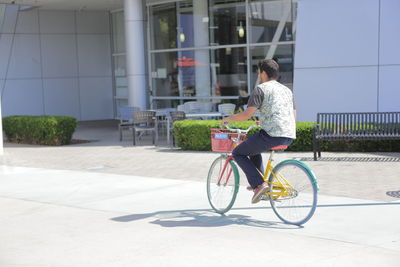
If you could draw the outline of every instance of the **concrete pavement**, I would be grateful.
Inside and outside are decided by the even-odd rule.
[[[277,160],[291,157],[300,158],[310,165],[318,177],[321,189],[318,208],[313,218],[303,227],[290,226],[281,223],[266,203],[250,204],[251,195],[243,188],[246,184],[244,179],[233,209],[225,216],[220,216],[210,210],[205,191],[205,177],[210,163],[216,155],[208,152],[185,152],[163,146],[157,147],[149,146],[145,137],[141,146],[132,147],[129,140],[119,143],[116,130],[107,124],[100,127],[81,125],[74,137],[99,141],[90,143],[61,147],[49,147],[5,144],[5,156],[0,157],[0,266],[199,266],[245,266],[257,264],[288,266],[398,266],[400,258],[400,199],[387,196],[386,191],[400,190],[399,176],[400,168],[399,155],[395,153],[323,153],[325,160],[316,162],[310,161],[311,153],[277,153]]]
[[[382,202],[320,195],[319,204],[315,216],[303,228],[282,224],[275,216],[268,204],[250,205],[250,195],[242,186],[235,207],[224,217],[212,212],[207,202],[204,182],[178,180],[84,172],[39,169],[20,167],[1,167],[0,199],[1,221],[0,266],[247,266],[263,262],[267,265],[296,266],[397,266],[400,258],[400,224],[400,202]]]

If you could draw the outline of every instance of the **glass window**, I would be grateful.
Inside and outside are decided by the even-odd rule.
[[[178,47],[183,48],[192,47],[195,45],[194,41],[195,33],[193,29],[194,24],[193,9],[192,1],[191,0],[189,1],[183,1],[179,2],[179,17],[178,40]],[[208,37],[208,30],[206,29],[207,39]]]
[[[250,4],[250,28],[251,35],[250,39],[252,43],[287,41],[293,41],[292,24],[292,4],[290,0],[280,0],[278,1],[253,1]]]
[[[152,103],[154,108],[161,108],[174,107],[188,101],[200,101],[216,104],[224,102],[232,102],[238,105],[247,99],[257,80],[257,72],[256,67],[259,60],[266,58],[274,58],[280,65],[280,81],[292,89],[293,77],[294,24],[297,0],[182,0],[180,1],[166,1],[162,4],[149,4],[148,9],[150,15],[148,19],[151,51],[149,55],[150,72],[150,83],[154,99]],[[118,67],[125,64],[116,59],[116,67],[115,74],[120,73]],[[123,95],[123,80],[119,89],[118,94]],[[176,97],[176,99],[163,99],[163,97]],[[173,49],[173,51],[158,51],[157,50]],[[246,16],[250,24],[246,26]],[[273,43],[268,46],[260,43]],[[190,100],[186,97],[196,98]],[[250,58],[246,58],[249,52]],[[225,99],[215,99],[220,97]]]
[[[111,14],[112,29],[113,53],[112,59],[113,63],[114,94],[115,108],[115,116],[118,117],[120,116],[119,111],[119,107],[124,105],[128,105],[128,89],[126,75],[126,58],[125,54],[126,50],[125,43],[124,15],[123,12],[116,12]]]
[[[247,77],[247,61],[246,48],[222,48],[213,50],[212,56],[211,71],[213,95],[216,96],[247,96],[248,92]]]
[[[114,75],[117,77],[126,76],[126,56],[124,55],[120,55],[116,56],[113,56],[114,64]]]
[[[155,53],[152,54],[152,71],[151,75],[152,79],[153,95],[156,96],[178,96],[182,97],[205,96],[210,96],[211,91],[210,78],[209,50],[196,50],[194,51],[183,51],[177,52]]]
[[[209,46],[209,26],[208,5],[206,0],[198,1],[187,0],[179,2],[179,11],[178,46],[179,48],[196,47],[200,47]]]
[[[151,67],[152,65],[151,74],[153,96],[179,96],[178,79],[177,53],[178,52],[167,52],[165,53],[153,53],[151,56]]]
[[[124,98],[128,98],[128,90],[127,81],[126,77],[116,77],[115,80],[115,85],[116,89],[115,94],[116,97]]]
[[[251,63],[252,66],[251,81],[253,88],[255,87],[258,75],[257,70],[257,65],[259,61],[265,59],[268,54],[271,53],[272,57],[279,64],[280,70],[280,74],[278,80],[281,83],[292,89],[293,87],[293,49],[294,45],[290,44],[283,44],[278,46],[272,45],[273,46],[251,47],[250,50],[252,60]]]
[[[177,28],[176,3],[167,3],[169,4],[156,5],[150,7],[151,38],[151,45],[152,49],[162,49],[177,48]]]
[[[123,98],[123,99],[117,97],[115,98],[116,108],[116,117],[119,118],[120,116],[120,112],[119,108],[122,106],[128,106],[128,99]]]
[[[240,0],[234,1],[210,0],[210,45],[246,44],[246,13],[245,2]]]
[[[171,99],[173,100],[165,99],[154,99],[152,105],[153,103],[153,109],[173,108],[177,108],[179,106],[177,105],[183,104],[183,101],[178,99]]]
[[[3,23],[4,16],[6,8],[6,5],[4,4],[0,4],[0,25],[4,24]]]
[[[112,13],[112,20],[113,40],[113,53],[125,53],[125,38],[124,17],[124,13],[122,12]]]

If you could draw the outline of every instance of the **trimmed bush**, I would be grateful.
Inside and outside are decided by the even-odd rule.
[[[312,142],[313,138],[312,127],[316,124],[313,122],[297,122],[296,125],[296,138],[293,142],[288,148],[289,151],[312,151]]]
[[[188,150],[211,151],[211,145],[210,128],[220,128],[220,121],[214,120],[182,120],[174,123],[174,135],[179,147],[184,150]],[[378,152],[400,152],[400,141],[335,141],[333,142],[321,141],[321,151],[338,151],[361,152]],[[316,124],[313,122],[296,122],[296,133],[297,137],[289,147],[287,151],[312,151],[312,127]],[[241,129],[247,129],[250,125],[254,124],[254,121],[247,121],[243,122],[235,122],[230,124]],[[249,134],[250,135],[259,130],[259,128],[253,128]]]
[[[65,145],[71,143],[72,135],[74,133],[77,123],[76,118],[65,116],[11,116],[3,118],[3,128],[7,137],[10,142],[31,144],[48,145]]]
[[[177,141],[177,145],[184,150],[190,150],[211,151],[211,144],[210,129],[220,127],[220,121],[214,120],[182,120],[174,123],[174,135]],[[289,150],[296,151],[308,151],[312,150],[312,126],[316,123],[305,123],[299,122],[297,125],[297,139],[293,142],[289,148]],[[246,129],[251,125],[255,123],[254,121],[246,121],[244,122],[236,122],[229,124],[235,127],[242,129]],[[260,130],[260,128],[254,128],[249,132],[249,136]]]
[[[178,146],[184,150],[188,150],[211,151],[211,144],[210,129],[220,127],[220,121],[214,120],[184,120],[180,121],[176,121],[174,124],[174,135]],[[254,124],[254,121],[248,121],[244,122],[237,122],[230,124],[241,129],[247,129],[250,125]],[[250,133],[251,134],[258,130],[257,129],[253,129]]]

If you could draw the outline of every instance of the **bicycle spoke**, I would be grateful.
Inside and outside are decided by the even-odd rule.
[[[286,223],[299,224],[305,223],[312,215],[314,213],[316,205],[316,187],[314,183],[314,178],[310,172],[299,163],[293,160],[294,161],[288,161],[280,165],[278,165],[269,179],[270,183],[280,184],[285,188],[282,194],[272,198],[270,200],[272,207],[277,216]],[[273,192],[280,192],[276,185]]]
[[[235,200],[238,189],[238,182],[237,171],[233,171],[235,167],[233,161],[227,160],[227,158],[222,156],[215,160],[210,169],[209,174],[207,180],[207,191],[208,197],[210,204],[215,211],[219,213],[224,213],[230,209],[233,204]]]

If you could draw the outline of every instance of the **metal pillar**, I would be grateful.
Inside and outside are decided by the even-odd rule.
[[[128,101],[129,105],[141,108],[143,110],[147,108],[146,91],[147,86],[146,83],[145,56],[145,49],[144,44],[145,40],[144,29],[144,23],[143,4],[142,0],[124,0],[124,15],[125,27],[126,49],[126,65],[127,71],[128,93]]]
[[[196,47],[202,47],[209,46],[208,27],[208,8],[207,1],[193,1],[193,12],[194,42]],[[202,66],[195,66],[196,92],[196,96],[210,96],[210,89],[211,85],[210,76],[210,61],[209,50],[205,49],[201,50],[195,50],[195,61],[201,64]]]

